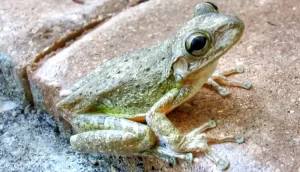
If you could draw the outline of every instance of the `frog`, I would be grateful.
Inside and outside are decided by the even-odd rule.
[[[212,142],[216,143],[231,142],[243,143],[245,138],[241,135],[235,135],[219,136],[209,135],[203,131],[216,127],[216,121],[210,120],[185,135],[168,119],[167,114],[193,97],[205,83],[216,88],[221,95],[225,96],[229,94],[228,90],[221,86],[221,82],[231,85],[247,89],[251,88],[251,83],[238,81],[227,78],[230,74],[243,72],[243,68],[239,67],[216,73],[218,61],[231,47],[237,43],[243,34],[244,22],[236,16],[220,13],[218,8],[212,1],[196,4],[193,17],[188,21],[171,37],[159,43],[134,51],[125,53],[104,63],[78,81],[72,86],[66,89],[62,89],[60,93],[61,98],[56,107],[66,113],[71,113],[74,117],[70,122],[77,134],[70,136],[70,143],[73,150],[80,152],[95,152],[114,155],[130,156],[134,155],[155,157],[174,164],[178,158],[192,163],[197,158],[193,155],[197,152],[202,152],[215,163],[218,168],[225,169],[229,166],[229,162],[214,153],[208,143]]]

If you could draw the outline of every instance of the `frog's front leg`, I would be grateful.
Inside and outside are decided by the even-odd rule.
[[[175,158],[179,158],[184,159],[190,161],[192,160],[192,154],[181,154],[173,152],[163,147],[155,146],[156,137],[150,127],[146,125],[132,121],[102,114],[93,115],[87,114],[78,115],[78,116],[72,120],[72,125],[78,134],[74,135],[70,138],[70,142],[73,149],[80,152],[98,152],[105,153],[113,155],[130,155],[147,156],[156,157],[164,160],[174,165],[176,164]]]
[[[203,125],[195,129],[186,135],[181,133],[171,122],[166,116],[165,114],[171,110],[178,105],[182,103],[192,90],[193,89],[188,86],[180,89],[174,89],[169,92],[158,101],[151,109],[146,116],[146,120],[148,124],[159,138],[165,141],[169,146],[173,150],[177,152],[197,152],[201,151],[205,153],[220,169],[226,169],[229,164],[227,161],[223,160],[213,153],[211,149],[208,145],[208,142],[214,142],[218,143],[230,141],[239,143],[243,142],[243,136],[229,136],[222,137],[210,136],[200,132],[216,126],[215,122],[211,120]]]
[[[251,87],[251,83],[247,82],[237,81],[238,80],[229,79],[227,76],[234,74],[241,73],[245,72],[244,71],[244,67],[240,65],[230,69],[219,72],[220,71],[215,71],[212,75],[208,80],[207,84],[211,85],[218,91],[220,95],[225,96],[229,95],[230,93],[231,92],[227,89],[219,85],[220,82],[222,85],[234,86],[239,87],[246,89],[250,89]]]

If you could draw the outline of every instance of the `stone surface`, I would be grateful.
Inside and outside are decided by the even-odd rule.
[[[26,69],[26,65],[32,61],[34,57],[44,49],[63,36],[81,28],[92,21],[101,18],[105,18],[126,8],[134,3],[123,0],[85,0],[84,4],[76,3],[71,0],[65,1],[57,1],[49,0],[45,1],[33,0],[23,0],[15,1],[5,0],[1,2],[0,11],[0,73],[5,76],[0,81],[6,83],[4,87],[0,87],[6,90],[11,97],[21,102],[26,104],[31,98],[30,92],[27,79]]]
[[[299,81],[300,69],[300,36],[298,32],[300,25],[300,2],[296,0],[267,0],[243,1],[233,0],[229,1],[221,0],[217,4],[221,12],[235,14],[244,21],[246,26],[244,35],[240,43],[227,53],[220,62],[220,69],[231,67],[237,63],[243,63],[246,69],[245,74],[232,76],[237,79],[251,81],[254,85],[253,89],[249,91],[237,88],[228,88],[234,93],[229,97],[223,98],[215,92],[204,88],[191,100],[174,111],[169,116],[173,123],[184,132],[190,131],[210,119],[216,120],[218,127],[208,132],[218,135],[223,135],[235,133],[241,133],[245,135],[247,141],[243,144],[229,143],[214,145],[212,149],[222,157],[229,160],[231,165],[228,171],[299,171],[300,143],[300,113],[299,106],[300,100]],[[164,1],[154,0],[139,5],[122,12],[79,39],[70,46],[63,49],[48,59],[30,76],[33,86],[44,100],[45,107],[53,115],[57,115],[54,107],[58,100],[58,89],[67,87],[106,60],[120,54],[152,44],[169,37],[186,21],[191,17],[195,4],[199,2],[195,0],[188,1],[180,0],[173,1],[169,0]],[[145,171],[157,170],[162,171],[218,171],[212,162],[200,154],[200,163],[191,165],[182,162],[171,168],[165,163],[153,158],[144,158],[144,164]]]

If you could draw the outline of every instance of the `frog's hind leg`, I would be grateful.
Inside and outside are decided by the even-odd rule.
[[[192,161],[192,154],[181,154],[173,152],[163,147],[155,146],[156,137],[150,128],[146,125],[132,121],[120,118],[104,115],[79,115],[72,121],[72,125],[78,133],[78,134],[71,136],[70,140],[72,148],[77,151],[82,152],[98,152],[110,154],[115,155],[128,155],[147,156],[156,157],[160,159],[164,160],[171,164],[175,165],[176,163],[175,158],[179,158],[187,160]]]
[[[155,141],[155,136],[151,129],[146,125],[142,124],[132,121],[115,117],[102,115],[79,115],[72,121],[72,125],[78,133],[70,138],[72,148],[78,151],[89,152],[99,152],[113,154],[123,154],[139,152],[150,149],[154,145]]]
[[[208,80],[207,84],[211,85],[216,89],[218,90],[219,94],[223,95],[221,96],[226,96],[230,94],[230,91],[223,87],[218,83],[220,83],[224,85],[240,87],[245,89],[249,89],[251,88],[251,84],[252,83],[239,81],[227,78],[227,76],[234,74],[241,73],[245,72],[244,71],[244,67],[240,65],[239,65],[234,68],[222,71],[222,72],[217,71],[213,73],[213,74]]]

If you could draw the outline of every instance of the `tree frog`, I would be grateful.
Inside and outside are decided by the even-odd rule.
[[[74,150],[82,152],[98,152],[116,155],[133,155],[152,156],[173,162],[178,158],[192,162],[194,157],[192,153],[202,151],[221,169],[227,168],[229,163],[215,155],[208,145],[208,142],[223,142],[228,141],[243,142],[243,137],[230,135],[225,137],[211,136],[202,132],[208,129],[215,127],[216,123],[211,120],[187,134],[181,133],[170,121],[165,115],[188,100],[196,94],[203,84],[208,83],[216,87],[222,95],[227,95],[228,91],[219,85],[215,80],[221,80],[228,84],[250,89],[251,84],[246,82],[233,81],[224,76],[236,72],[241,72],[239,68],[214,74],[219,58],[226,52],[241,38],[244,28],[244,24],[238,17],[219,13],[216,5],[210,2],[198,4],[195,8],[193,18],[183,25],[175,35],[155,45],[132,52],[126,53],[103,64],[77,82],[70,88],[61,91],[61,99],[56,106],[67,113],[76,114],[71,123],[77,134],[70,137],[71,146]],[[162,146],[158,141],[162,141],[168,146]]]

